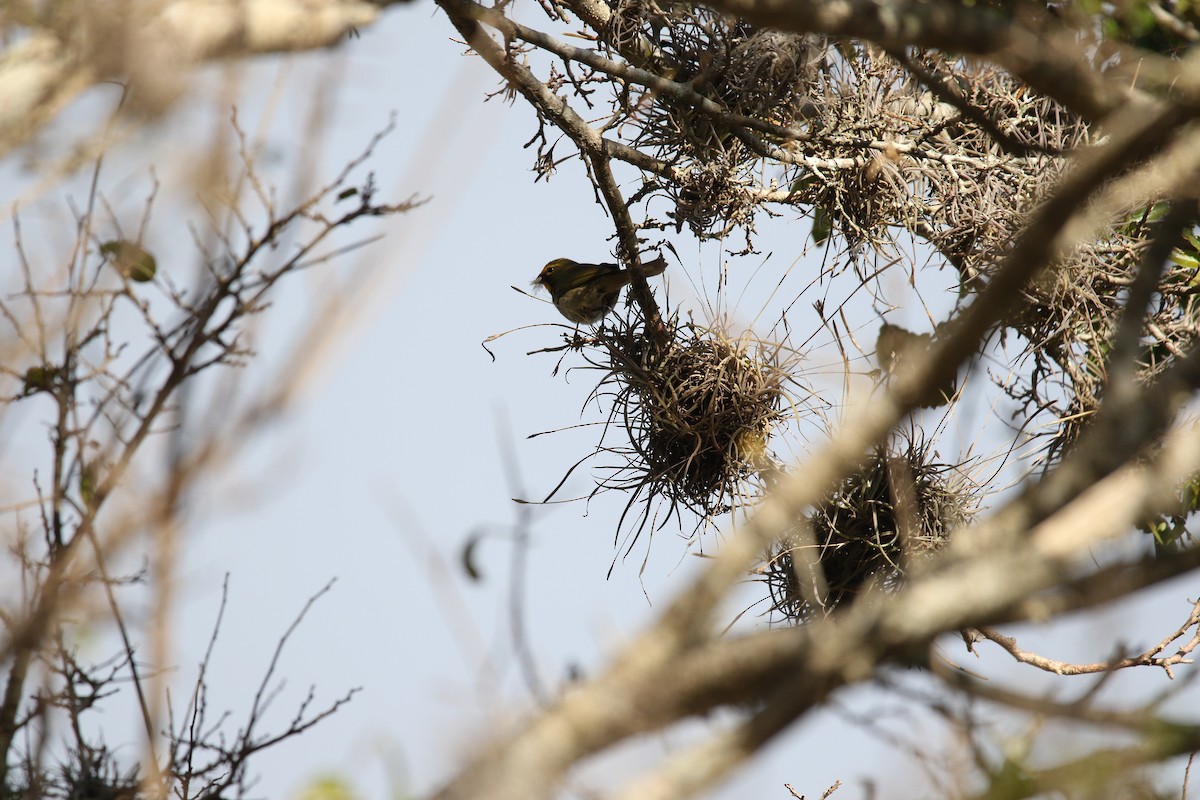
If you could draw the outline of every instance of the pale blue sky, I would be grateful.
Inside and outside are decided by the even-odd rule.
[[[229,607],[210,676],[212,708],[245,709],[278,637],[309,595],[335,576],[338,581],[293,638],[280,672],[288,678],[270,724],[283,727],[311,683],[328,702],[353,685],[365,691],[331,720],[256,759],[262,796],[283,799],[327,771],[350,777],[366,798],[426,791],[444,779],[505,715],[529,709],[508,633],[507,579],[511,550],[501,535],[484,542],[477,555],[486,580],[472,585],[457,564],[460,547],[480,527],[502,531],[517,518],[499,447],[510,441],[529,497],[543,496],[594,441],[594,427],[530,440],[529,434],[577,423],[593,372],[550,375],[558,356],[525,353],[558,343],[558,328],[519,330],[492,344],[496,362],[479,346],[486,337],[533,323],[558,321],[551,307],[518,293],[551,257],[608,260],[610,227],[576,164],[565,164],[550,183],[532,183],[532,151],[521,149],[533,131],[533,113],[523,102],[481,101],[496,79],[480,60],[463,56],[450,24],[427,3],[395,8],[336,52],[288,59],[277,109],[268,91],[281,72],[280,59],[264,59],[244,70],[238,104],[246,127],[273,108],[271,178],[284,182],[300,148],[309,101],[324,79],[336,88],[318,181],[331,174],[397,111],[398,126],[370,164],[386,196],[428,195],[428,205],[373,229],[387,237],[325,269],[367,288],[297,407],[195,503],[177,619],[179,703],[203,651],[225,573],[231,573]],[[655,612],[699,565],[670,528],[658,533],[644,570],[640,547],[606,579],[622,497],[607,495],[592,501],[534,509],[526,595],[528,637],[542,676],[553,689],[574,665],[589,673]],[[719,794],[720,798],[786,798],[785,782],[813,798],[839,778],[848,785],[837,796],[858,796],[857,780],[874,775],[883,796],[909,796],[916,768],[834,710],[812,716]],[[181,143],[218,123],[212,110],[224,70],[209,69],[183,111],[114,153],[107,168],[117,200],[136,210],[143,197],[147,157],[155,159],[165,186],[193,157]],[[1096,660],[1112,651],[1112,630],[1129,630],[1139,645],[1187,614],[1182,599],[1195,588],[1179,582],[1147,600],[1105,612],[1101,620],[1021,632],[1055,658]],[[764,226],[765,269],[753,274],[761,258],[735,262],[731,284],[748,287],[736,319],[747,325],[780,275],[803,251],[810,223],[786,219]],[[247,375],[251,381],[274,372],[292,329],[310,311],[320,278],[281,293]],[[834,704],[864,714],[902,707],[907,715],[886,723],[909,741],[944,742],[926,714],[868,688],[837,694]],[[696,247],[685,234],[674,239],[687,268],[674,263],[667,273],[672,299],[689,303],[699,285],[711,285],[722,258],[717,246]],[[652,766],[659,755],[706,728],[694,726],[606,758],[606,770],[587,770],[600,786]],[[999,430],[982,395],[941,447],[946,458],[974,443],[988,453]],[[181,218],[161,208],[151,224],[151,240],[162,254],[178,244],[181,263],[191,260]],[[817,352],[805,366],[822,396],[840,403],[836,358]],[[994,656],[980,663],[950,640],[945,652],[975,670],[1045,680]],[[105,711],[105,731],[137,730],[132,704]],[[788,319],[805,337],[818,327],[807,298]],[[1162,674],[1116,681],[1122,692],[1161,690]],[[947,276],[933,275],[925,300],[948,309]],[[793,295],[815,274],[816,261],[806,260],[787,279]],[[916,304],[888,318],[920,328],[924,312]],[[590,478],[580,469],[565,494],[585,494]],[[873,323],[860,341],[873,344]]]

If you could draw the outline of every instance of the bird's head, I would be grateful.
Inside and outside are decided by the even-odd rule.
[[[535,287],[539,286],[544,288],[553,293],[556,280],[561,280],[560,273],[570,270],[569,268],[579,266],[572,259],[560,258],[551,261],[545,265],[533,283]]]

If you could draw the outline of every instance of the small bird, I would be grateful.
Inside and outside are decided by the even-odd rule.
[[[548,263],[533,282],[533,286],[541,286],[548,290],[555,306],[566,319],[577,324],[595,324],[615,308],[622,288],[631,282],[631,272],[613,263],[592,264],[578,263],[569,259],[559,258]],[[666,260],[661,256],[643,266],[644,273],[648,278],[661,274],[666,268]]]

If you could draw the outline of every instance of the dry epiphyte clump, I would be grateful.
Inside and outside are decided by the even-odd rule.
[[[1007,320],[1009,328],[1019,333],[1026,343],[1022,357],[1030,363],[1031,375],[1005,384],[1006,391],[1021,404],[1026,414],[1048,412],[1057,418],[1057,426],[1042,426],[1039,436],[1047,436],[1045,466],[1055,463],[1076,441],[1103,401],[1114,330],[1126,308],[1128,289],[1139,272],[1147,241],[1152,237],[1152,225],[1166,213],[1167,205],[1159,202],[1127,213],[1099,242],[1077,246],[1065,263],[1024,287],[1023,302]],[[1137,362],[1137,381],[1147,384],[1200,342],[1200,298],[1196,277],[1200,264],[1200,239],[1189,232],[1182,247],[1173,251],[1159,278],[1153,305],[1147,310]]]
[[[653,0],[618,0],[603,39],[608,47],[635,65],[651,69],[721,103],[724,108],[786,126],[802,118],[807,109],[812,84],[826,53],[825,38],[758,28],[703,7],[681,4],[661,5]],[[712,130],[711,121],[695,113],[690,103],[674,103],[670,97],[660,96],[656,101],[669,107],[677,126]]]
[[[654,0],[617,0],[599,44],[607,53],[686,87],[686,96],[660,91],[637,93],[623,80],[613,80],[614,101],[623,130],[635,131],[629,143],[673,165],[675,177],[660,183],[657,188],[679,204],[671,215],[679,227],[686,225],[703,238],[722,237],[735,227],[752,227],[754,211],[760,204],[761,163],[781,144],[794,138],[814,111],[814,99],[824,95],[824,69],[829,49],[825,38],[758,28],[701,6],[659,3]],[[697,106],[696,94],[708,101]]]
[[[666,340],[653,345],[643,336],[639,320],[621,320],[599,333],[608,361],[600,365],[609,373],[603,385],[615,386],[610,423],[626,429],[630,444],[605,450],[623,455],[627,464],[601,485],[634,491],[648,500],[662,498],[708,517],[729,511],[735,499],[750,494],[747,484],[772,462],[767,449],[770,435],[782,416],[787,376],[778,347],[752,339],[730,339],[720,331],[691,325],[673,325]]]
[[[974,493],[957,468],[933,462],[928,446],[904,440],[895,453],[879,449],[849,475],[806,516],[806,524],[812,539],[797,533],[788,535],[774,545],[761,571],[770,591],[772,610],[789,622],[801,622],[845,605],[870,584],[892,591],[900,585],[912,560],[941,547],[952,531],[971,520],[976,504]]]
[[[817,66],[824,58],[825,44],[822,38],[767,29],[752,30],[732,46],[725,75],[722,95],[729,107],[739,112],[784,126],[789,126],[801,119],[809,106],[811,86],[817,74]]]

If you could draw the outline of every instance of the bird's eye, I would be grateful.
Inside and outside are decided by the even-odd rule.
[[[544,268],[543,273],[545,275],[549,275],[553,273],[557,268],[553,265],[549,265]]]

